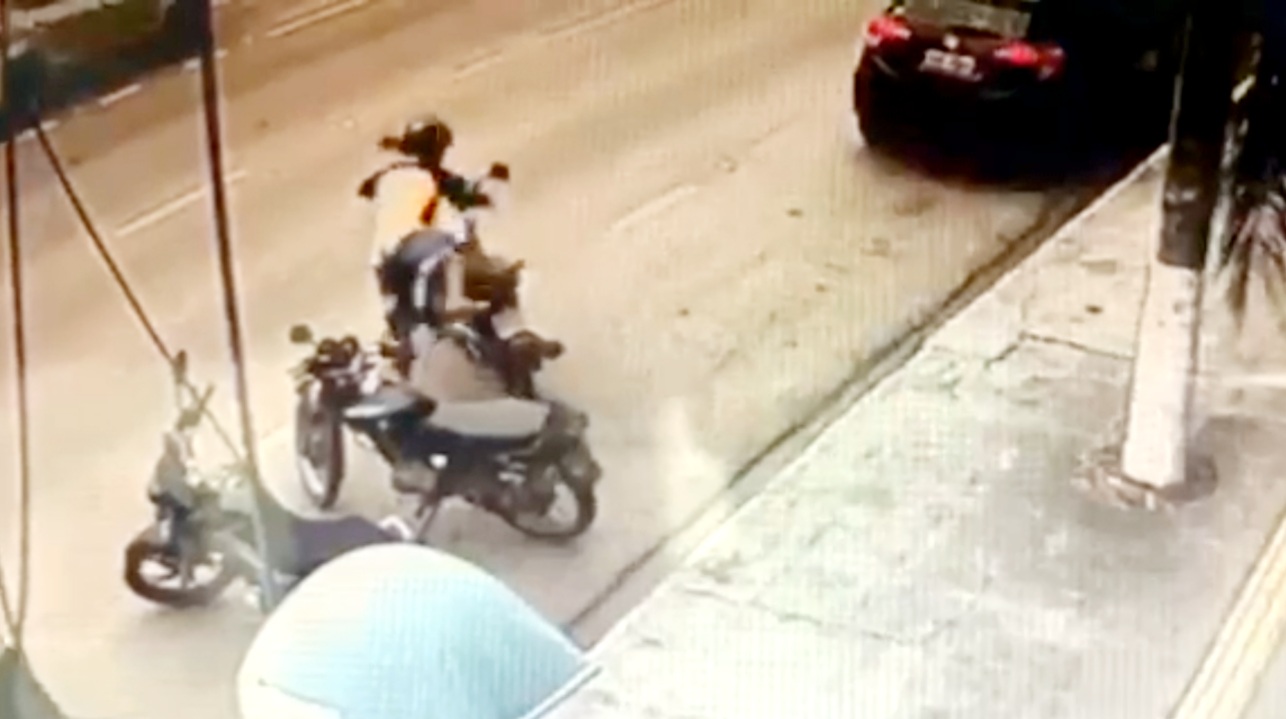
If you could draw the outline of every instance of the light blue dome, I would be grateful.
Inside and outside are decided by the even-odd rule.
[[[587,672],[583,652],[505,585],[476,566],[445,553],[418,545],[390,544],[359,549],[331,561],[298,585],[272,614],[251,645],[242,665],[240,686],[261,683],[307,704],[330,708],[337,719],[522,719],[540,704]],[[247,719],[268,719],[243,706]]]

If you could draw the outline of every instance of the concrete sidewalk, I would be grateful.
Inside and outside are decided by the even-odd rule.
[[[1272,471],[1286,460],[1286,444],[1278,439],[1286,392],[1246,381],[1248,373],[1286,369],[1286,345],[1265,341],[1282,333],[1253,320],[1245,341],[1237,340],[1220,312],[1210,310],[1207,373],[1224,379],[1202,389],[1203,444],[1212,450],[1220,477],[1214,494],[1166,513],[1114,507],[1087,493],[1075,480],[1086,457],[1113,443],[1121,425],[1147,262],[1158,231],[1162,162],[1154,162],[1088,216],[1076,222],[944,327],[913,360],[851,408],[763,493],[749,502],[672,578],[595,649],[603,673],[548,715],[553,718],[745,719],[763,717],[1163,719],[1185,692],[1286,502],[1286,487]]]

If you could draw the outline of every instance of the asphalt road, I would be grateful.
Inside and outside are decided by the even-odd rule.
[[[307,320],[323,330],[374,332],[380,322],[366,263],[369,249],[355,183],[379,162],[373,140],[414,110],[439,109],[457,126],[457,165],[473,168],[503,158],[514,168],[514,204],[486,238],[492,248],[528,259],[527,308],[536,325],[566,342],[570,352],[545,373],[546,388],[591,411],[593,443],[607,470],[598,525],[573,547],[543,547],[468,509],[442,518],[435,540],[501,575],[557,622],[577,616],[645,553],[703,509],[761,448],[806,417],[873,352],[921,320],[973,272],[1018,239],[1053,226],[1087,190],[1022,191],[948,185],[876,159],[859,146],[847,107],[855,38],[877,3],[810,0],[596,2],[565,0],[452,2],[374,1],[283,35],[279,13],[261,1],[237,21],[225,62],[233,213],[257,425],[269,478],[289,498],[294,492],[285,431],[291,401],[285,370],[299,355],[284,340],[289,324]],[[142,489],[170,409],[165,371],[79,232],[31,142],[22,143],[33,375],[36,493],[30,649],[39,671],[70,712],[89,717],[228,719],[233,713],[228,680],[259,618],[234,597],[207,612],[161,613],[128,594],[120,580],[121,549],[149,517]],[[74,178],[168,341],[193,353],[197,375],[228,386],[226,338],[215,274],[192,72],[180,71],[150,81],[138,92],[64,122],[54,138],[75,163]],[[381,501],[382,474],[368,461],[344,504],[368,509]],[[13,491],[3,492],[0,517],[14,517]],[[14,549],[6,537],[4,565],[12,575]],[[13,441],[12,420],[4,415],[5,442]],[[220,411],[232,418],[225,390]],[[3,406],[14,405],[7,380]]]

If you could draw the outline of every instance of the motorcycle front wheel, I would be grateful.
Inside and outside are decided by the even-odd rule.
[[[317,508],[325,510],[333,507],[338,500],[345,471],[345,450],[343,440],[343,425],[334,413],[322,405],[315,391],[305,388],[300,391],[295,414],[295,456],[298,476],[304,493]]]
[[[601,474],[601,469],[586,447],[582,444],[557,462],[551,463],[538,470],[541,474],[530,479],[543,496],[534,508],[515,507],[501,513],[501,519],[525,535],[538,539],[554,541],[566,541],[583,534],[593,522],[597,513],[595,486]],[[564,502],[569,505],[567,518],[559,518],[555,516]]]
[[[161,538],[159,530],[154,525],[138,533],[125,549],[124,581],[138,597],[165,606],[178,609],[206,606],[216,600],[236,578],[235,572],[218,556],[183,558],[175,555]],[[163,570],[160,577],[150,574],[149,569]],[[188,567],[182,567],[185,558],[191,561]]]

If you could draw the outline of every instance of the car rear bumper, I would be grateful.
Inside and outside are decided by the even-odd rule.
[[[882,68],[877,60],[864,57],[854,72],[853,100],[855,112],[879,114],[881,123],[896,126],[910,134],[952,135],[980,139],[1004,140],[1041,133],[1040,129],[1053,126],[1058,121],[1057,82],[1034,82],[1026,86],[1007,88],[981,88],[961,83],[920,76],[909,78],[899,77]]]

